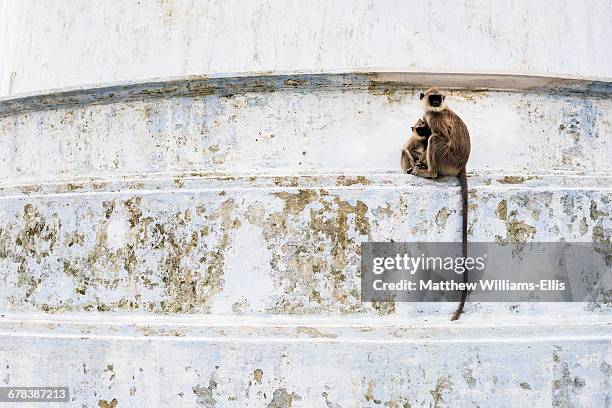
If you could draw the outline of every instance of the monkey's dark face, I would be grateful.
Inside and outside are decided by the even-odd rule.
[[[418,136],[423,137],[427,137],[431,135],[431,131],[426,122],[425,122],[421,119],[419,119],[415,124],[415,125],[411,127],[412,132],[417,134]]]
[[[415,131],[419,136],[423,137],[427,137],[431,136],[432,133],[428,126],[421,126],[417,127],[413,127],[413,131]]]
[[[422,100],[424,107],[426,111],[440,111],[445,109],[445,95],[436,91],[429,90],[425,93],[420,93],[420,99]]]
[[[444,99],[444,96],[442,95],[437,94],[433,94],[428,96],[428,101],[431,107],[440,107]]]

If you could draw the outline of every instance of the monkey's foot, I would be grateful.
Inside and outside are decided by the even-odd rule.
[[[433,174],[428,170],[422,169],[418,167],[416,169],[415,167],[413,174],[417,176],[426,178],[430,178],[434,179],[438,177],[438,174]]]

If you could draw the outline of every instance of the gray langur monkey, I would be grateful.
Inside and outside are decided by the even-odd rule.
[[[431,131],[426,150],[427,169],[415,167],[412,173],[420,177],[435,178],[439,176],[458,176],[461,185],[462,207],[462,240],[463,258],[467,258],[468,190],[466,172],[466,166],[470,153],[470,137],[467,127],[460,117],[447,106],[445,101],[446,95],[437,88],[431,88],[419,95],[424,108],[424,120]],[[467,288],[462,293],[460,304],[451,320],[457,320],[463,311],[467,294]],[[468,283],[468,273],[467,268],[463,275],[463,282]]]

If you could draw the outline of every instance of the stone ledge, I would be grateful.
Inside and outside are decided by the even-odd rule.
[[[116,191],[41,193],[4,195],[0,215],[0,282],[0,309],[7,311],[45,311],[52,313],[91,311],[234,314],[397,313],[395,305],[365,305],[360,302],[359,277],[360,243],[366,241],[460,241],[459,189],[456,180],[430,181],[402,174],[372,176],[373,183],[360,178],[356,184],[343,176],[323,176],[272,187],[274,179],[264,177],[251,186],[250,178],[236,180],[200,179],[187,180],[181,188],[171,179],[163,181],[160,188],[138,184],[134,191],[119,186]],[[494,175],[470,177],[469,218],[469,240],[509,242],[538,241],[593,241],[603,251],[610,247],[610,179],[572,176],[531,177]],[[602,276],[584,276],[597,300],[591,308],[607,307],[609,296],[599,290],[609,283]]]
[[[598,95],[609,96],[612,92],[612,78],[600,78],[573,76],[540,75],[509,73],[415,72],[381,69],[377,71],[345,71],[259,72],[221,73],[202,76],[190,76],[119,82],[91,86],[56,89],[18,95],[7,96],[0,98],[0,117],[25,111],[105,103],[165,97],[209,95],[215,94],[228,96],[245,92],[272,92],[278,90],[287,89],[299,91],[356,89],[396,88],[405,89],[428,87],[432,84],[452,90],[478,92],[487,91],[514,91],[583,93],[593,96]]]
[[[560,304],[556,303],[553,310],[549,304],[539,309],[549,312],[529,315],[506,314],[468,313],[458,321],[451,322],[445,312],[435,315],[406,317],[400,313],[390,316],[234,316],[177,315],[169,316],[138,314],[96,313],[77,314],[71,313],[54,315],[25,313],[8,313],[0,315],[0,337],[8,337],[110,338],[129,340],[145,340],[149,338],[173,338],[177,341],[227,342],[254,341],[298,341],[368,343],[458,343],[467,342],[480,343],[505,342],[601,341],[612,338],[612,312],[584,314],[585,304]],[[454,304],[443,305],[423,304],[423,308],[453,309]],[[514,303],[514,307],[526,306],[537,310],[540,305],[532,303]],[[480,305],[492,311],[500,306]],[[417,308],[417,304],[406,308]]]
[[[206,172],[143,174],[131,174],[113,178],[85,177],[62,179],[52,182],[25,181],[21,183],[0,183],[0,200],[4,198],[16,198],[20,196],[39,197],[50,195],[66,195],[120,193],[152,194],[176,191],[195,192],[199,191],[250,190],[288,191],[303,189],[326,189],[343,190],[389,188],[412,190],[426,189],[440,190],[459,187],[456,177],[446,177],[435,180],[431,180],[397,172],[372,171],[321,173],[312,172],[284,174],[280,172]],[[542,191],[575,190],[592,190],[603,191],[612,189],[612,172],[574,172],[564,171],[511,173],[505,172],[468,172],[468,184],[470,189],[489,190],[537,189]]]
[[[119,332],[100,336],[94,332],[103,328],[90,326],[94,333],[76,330],[69,337],[61,334],[62,326],[46,329],[48,335],[40,335],[29,327],[0,335],[0,358],[8,362],[0,367],[0,375],[9,385],[38,384],[59,384],[69,386],[73,403],[79,406],[187,406],[308,408],[313,407],[348,407],[467,406],[562,406],[565,400],[583,406],[603,407],[609,398],[610,356],[610,331],[597,329],[592,335],[583,331],[596,326],[587,324],[560,337],[551,325],[542,326],[547,332],[531,325],[525,328],[538,330],[539,337],[522,338],[508,330],[505,337],[490,341],[478,337],[473,327],[457,328],[455,333],[464,335],[455,342],[444,341],[441,333],[433,339],[414,341],[394,340],[393,334],[374,330],[378,337],[363,342],[368,332],[358,334],[363,341],[338,340],[320,336],[329,334],[330,328],[304,326],[298,334],[296,328],[290,329],[297,340],[286,337],[269,338],[228,337],[221,334],[204,337],[181,336],[177,333],[151,331],[131,338],[120,325]],[[409,339],[412,328],[406,325],[403,339]],[[18,359],[22,364],[9,363]]]

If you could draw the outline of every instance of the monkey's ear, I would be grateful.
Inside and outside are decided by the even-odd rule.
[[[425,96],[424,93],[420,93],[420,99],[422,100],[424,97]]]

